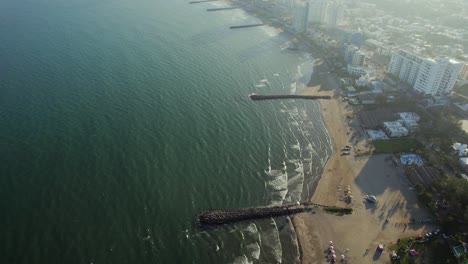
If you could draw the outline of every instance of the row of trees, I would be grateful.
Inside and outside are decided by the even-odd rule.
[[[440,203],[446,204],[446,214],[441,215],[441,221],[449,226],[454,228],[462,226],[465,233],[468,226],[468,181],[462,178],[450,177],[439,179],[433,181],[432,186],[437,193],[440,199]],[[452,226],[453,223],[457,226]]]

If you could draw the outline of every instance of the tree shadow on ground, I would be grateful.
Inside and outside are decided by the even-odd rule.
[[[371,156],[358,174],[355,180],[356,185],[361,189],[363,196],[368,195],[375,195],[378,200],[376,204],[365,203],[365,208],[371,210],[372,214],[379,212],[378,219],[382,222],[386,222],[400,210],[402,210],[405,217],[409,219],[417,219],[430,218],[429,211],[418,201],[417,196],[409,187],[408,181],[404,180],[406,176],[402,174],[400,170],[393,164],[389,154],[381,154]],[[408,229],[418,230],[422,225],[408,225]],[[382,228],[386,227],[388,223],[383,223]],[[387,191],[394,192],[385,194]]]

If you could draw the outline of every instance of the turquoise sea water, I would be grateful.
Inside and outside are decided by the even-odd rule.
[[[226,5],[226,3],[189,5],[187,1],[147,0],[92,1],[88,0],[2,0],[0,4],[0,182],[0,263],[294,263],[298,253],[294,234],[287,218],[242,223],[211,230],[201,230],[194,225],[195,216],[206,209],[263,206],[293,203],[311,194],[306,191],[316,181],[331,150],[317,101],[277,101],[253,102],[247,99],[248,93],[298,93],[310,76],[313,58],[306,54],[283,49],[290,39],[269,26],[230,31],[228,26],[259,21],[241,10],[206,12],[206,8]],[[269,85],[257,87],[261,79],[268,79]]]

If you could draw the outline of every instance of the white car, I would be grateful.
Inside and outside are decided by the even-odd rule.
[[[367,195],[366,198],[366,200],[372,203],[376,203],[377,202],[377,198],[373,195]]]

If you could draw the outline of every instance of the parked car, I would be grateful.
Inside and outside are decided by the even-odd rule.
[[[377,202],[377,198],[373,195],[367,195],[366,198],[366,200],[372,203],[376,203]]]

